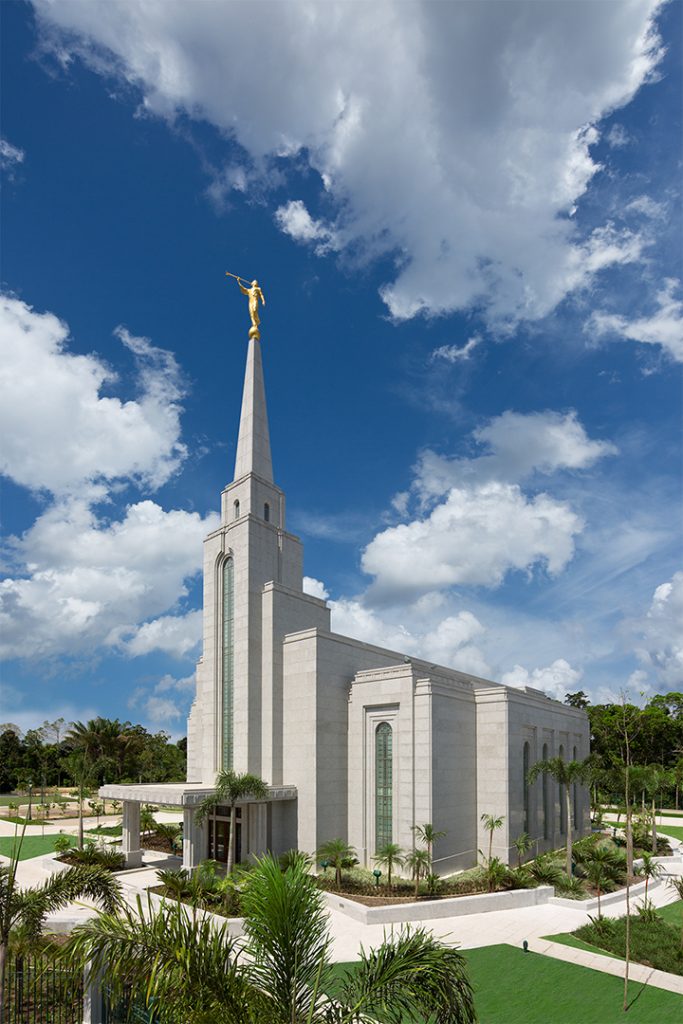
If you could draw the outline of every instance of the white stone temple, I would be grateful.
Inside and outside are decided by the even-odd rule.
[[[525,772],[538,760],[556,756],[581,760],[589,754],[588,715],[528,687],[516,689],[331,632],[327,603],[303,592],[303,554],[301,541],[286,530],[285,495],[274,483],[260,341],[255,335],[249,341],[234,477],[221,494],[221,525],[204,541],[203,652],[197,666],[196,694],[188,721],[188,783],[150,786],[107,785],[99,793],[124,801],[124,849],[130,864],[140,863],[139,809],[143,802],[171,804],[184,808],[184,866],[191,868],[208,856],[225,861],[229,810],[221,807],[202,829],[193,823],[193,806],[212,789],[219,770],[256,773],[269,785],[268,800],[245,803],[238,811],[236,861],[269,849],[277,854],[293,847],[313,854],[326,840],[341,837],[355,847],[361,863],[370,866],[376,850],[392,840],[408,851],[415,843],[412,826],[428,823],[447,834],[434,846],[435,870],[442,875],[476,864],[478,849],[488,850],[488,837],[479,818],[485,813],[503,817],[503,827],[493,834],[493,853],[508,862],[516,836],[526,831],[534,840],[530,855],[566,845],[566,812],[555,782],[547,776],[528,786]],[[589,831],[588,791],[578,785],[573,792],[574,839]]]

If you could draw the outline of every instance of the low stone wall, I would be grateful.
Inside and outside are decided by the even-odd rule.
[[[486,894],[430,900],[376,907],[369,907],[336,893],[324,892],[327,907],[341,912],[351,918],[364,924],[384,924],[416,922],[528,907],[548,903],[554,894],[553,886],[540,886],[533,889],[524,889]]]

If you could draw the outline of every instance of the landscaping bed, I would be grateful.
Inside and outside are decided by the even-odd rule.
[[[631,915],[631,960],[652,968],[674,974],[683,975],[683,952],[680,929],[669,923],[656,913]],[[626,917],[597,919],[577,929],[571,934],[582,941],[602,951],[624,958],[626,951],[625,933],[626,929]]]

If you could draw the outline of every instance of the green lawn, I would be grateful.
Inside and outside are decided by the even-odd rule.
[[[683,841],[683,827],[665,825],[663,826],[657,826],[657,830],[658,834],[668,835]]]
[[[101,826],[98,828],[88,829],[87,834],[105,835],[106,836],[118,837],[122,836],[122,825],[116,825],[114,826]]]
[[[26,834],[21,847],[19,860],[26,860],[55,851],[54,842],[57,836],[53,835],[40,836]],[[0,854],[7,857],[11,856],[18,841],[15,837],[0,837]],[[76,846],[76,837],[69,836],[72,845]]]
[[[681,926],[683,923],[683,900],[680,900],[658,909],[658,912],[662,918],[670,924]]]
[[[633,983],[629,987],[631,1005],[626,1016],[622,1011],[623,979],[504,945],[488,947],[463,951],[470,967],[479,1024],[624,1024],[679,1024],[683,1016],[683,997],[670,992]]]
[[[621,957],[586,942],[578,938],[571,933],[558,933],[553,935],[543,936],[544,939],[566,945],[595,954],[596,953],[616,959],[622,959]]]

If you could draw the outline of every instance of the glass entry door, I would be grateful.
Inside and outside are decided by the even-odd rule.
[[[228,818],[211,818],[209,824],[209,849],[208,854],[209,858],[227,864],[228,856],[228,841],[230,824]],[[234,861],[235,865],[241,861],[241,821],[238,813],[235,829],[235,837],[234,848],[235,852]]]

